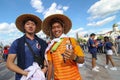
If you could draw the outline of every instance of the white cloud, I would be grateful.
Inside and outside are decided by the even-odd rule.
[[[42,1],[40,0],[31,0],[31,3],[32,7],[36,9],[36,12],[42,13],[44,9],[43,4],[42,6]]]
[[[0,42],[3,42],[5,44],[3,45],[11,43],[12,41],[21,36],[21,32],[17,29],[14,23],[10,23],[10,24],[3,22],[5,23],[0,23]]]
[[[112,28],[105,28],[100,31],[96,33],[98,34],[104,34],[112,30]]]
[[[116,23],[119,25],[120,27],[120,21]]]
[[[73,30],[72,28],[69,33],[76,33],[81,31],[85,29],[82,28],[80,28]]]
[[[104,18],[110,15],[112,15],[120,11],[120,0],[101,0],[97,2],[89,8],[88,13],[89,13],[92,15],[88,18],[91,20],[97,19],[100,18]]]
[[[76,39],[76,35],[78,32],[78,34],[83,36],[88,32],[83,30],[85,29],[83,28],[80,27],[80,28],[73,30],[72,28],[67,35],[71,37],[75,37]]]
[[[68,10],[69,7],[67,6],[63,6],[63,10],[65,11]]]
[[[5,23],[0,23],[0,33],[3,33],[8,34],[16,31],[18,29],[16,28],[14,23],[9,24],[4,22]]]
[[[91,22],[86,25],[88,26],[101,26],[109,22],[113,21],[116,17],[117,16],[110,16],[112,17],[108,17],[100,21],[95,22]]]
[[[44,7],[42,4],[42,1],[40,0],[31,0],[31,6],[36,9],[36,12],[41,13],[43,13],[44,17],[44,18],[52,14],[58,14],[56,13],[63,14],[64,11],[68,10],[69,7],[67,6],[57,5],[57,3],[53,2],[55,3],[52,3],[50,7],[46,9]]]
[[[0,31],[5,31],[10,30],[9,29],[11,25],[12,24],[8,25],[10,24],[3,22],[5,23],[0,23]],[[8,30],[6,30],[6,29],[7,29]]]
[[[44,14],[44,18],[52,14],[63,14],[63,12],[67,10],[69,7],[67,6],[57,5],[57,3],[53,2],[55,3],[52,3],[50,7],[42,14]]]
[[[1,39],[0,42],[4,45],[2,46],[9,45],[15,40],[11,38],[7,39]]]

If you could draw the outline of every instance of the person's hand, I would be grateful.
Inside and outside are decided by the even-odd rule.
[[[73,51],[72,49],[69,49],[64,52],[64,56],[65,60],[69,59],[74,60],[76,56]]]
[[[26,76],[27,76],[29,72],[25,71],[24,71],[23,75]]]
[[[48,72],[47,71],[47,67],[44,67],[44,68],[40,70],[44,73]]]
[[[100,43],[96,42],[95,45],[98,46],[99,44]]]

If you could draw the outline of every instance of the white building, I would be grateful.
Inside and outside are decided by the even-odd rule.
[[[113,24],[113,30],[110,35],[110,36],[113,40],[114,42],[115,40],[119,35],[120,37],[120,31],[118,27],[118,24]]]

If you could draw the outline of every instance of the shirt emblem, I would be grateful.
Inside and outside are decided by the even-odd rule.
[[[41,47],[39,43],[36,43],[36,48],[38,49],[42,48]]]

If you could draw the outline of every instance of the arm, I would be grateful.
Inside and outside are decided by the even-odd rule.
[[[52,76],[52,68],[53,66],[51,61],[48,61],[48,71],[47,80],[51,80]]]
[[[45,54],[44,55],[44,66],[42,70],[45,74],[46,72],[47,74],[48,66],[47,62],[45,58]],[[45,51],[48,45],[45,41],[43,41],[44,45],[43,47],[44,53],[46,52]]]
[[[14,63],[16,58],[16,54],[9,54],[7,59],[7,63],[6,64],[7,68],[17,73],[27,76],[28,72],[25,71],[20,68]]]
[[[75,53],[74,61],[78,63],[84,63],[84,57],[82,56],[77,56]]]
[[[84,55],[83,51],[77,42],[74,38],[70,38],[70,39],[73,49],[66,50],[64,56],[65,54],[65,59],[70,59],[78,63],[84,63]]]
[[[111,48],[114,53],[115,51],[115,53],[118,57],[117,51],[113,45]]]
[[[75,54],[73,50],[66,50],[64,56],[65,54],[65,59],[70,59],[78,63],[84,63],[84,56],[79,56],[76,54]]]
[[[91,46],[93,47],[97,47],[98,46],[98,42],[91,41]]]
[[[112,49],[112,51],[116,52],[115,46],[114,46],[112,42],[109,42],[109,44],[105,44]]]
[[[46,60],[44,60],[44,66],[42,70],[45,74],[46,73],[48,68],[48,66]]]

